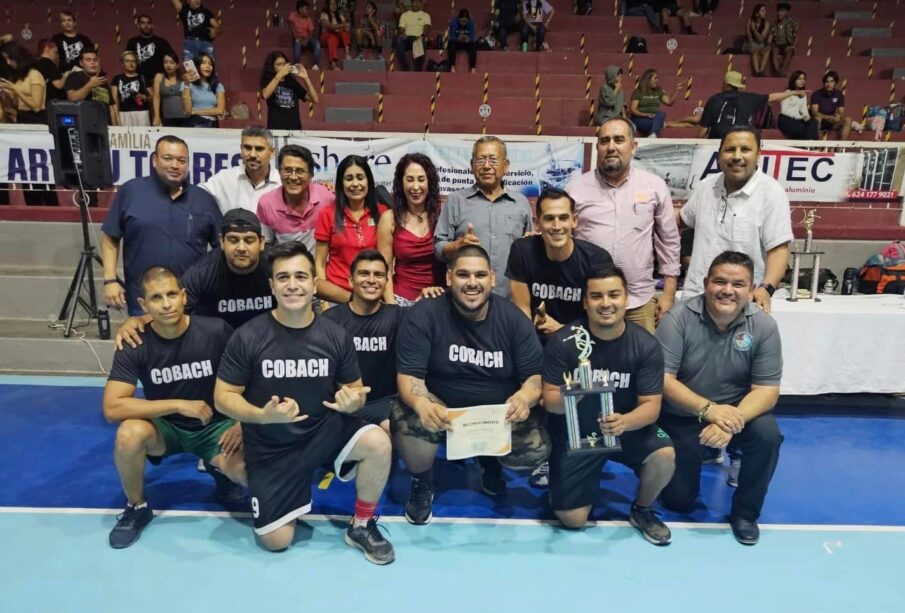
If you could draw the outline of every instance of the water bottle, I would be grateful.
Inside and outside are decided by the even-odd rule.
[[[107,309],[100,308],[102,309],[98,309],[97,317],[99,337],[103,340],[109,340],[111,335],[109,315]]]
[[[858,269],[854,268],[847,268],[844,272],[841,290],[841,295],[852,295],[855,290],[855,286]]]

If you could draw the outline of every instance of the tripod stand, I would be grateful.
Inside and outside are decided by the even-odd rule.
[[[89,320],[98,318],[97,300],[93,265],[95,261],[103,266],[103,263],[90,239],[87,207],[90,199],[84,189],[80,184],[78,194],[80,215],[83,239],[83,245],[79,261],[58,317],[58,321],[67,321],[64,330],[64,337],[70,337],[76,312],[78,306],[83,307],[89,316]],[[87,275],[87,299],[81,295],[86,288],[85,283]]]

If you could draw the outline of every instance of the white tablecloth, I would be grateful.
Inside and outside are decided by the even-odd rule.
[[[900,295],[821,296],[821,302],[801,301],[794,303],[778,298],[773,298],[772,311],[781,332],[784,364],[781,394],[812,395],[824,393],[905,393],[905,298]]]

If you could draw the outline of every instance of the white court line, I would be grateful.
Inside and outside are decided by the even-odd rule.
[[[762,530],[786,531],[823,532],[834,531],[876,533],[905,533],[905,526],[877,525],[799,524],[758,524]],[[25,507],[0,507],[0,515],[24,514],[45,515],[115,515],[121,513],[123,509],[78,508]],[[514,519],[510,518],[470,518],[438,517],[434,516],[431,523],[440,524],[471,525],[497,525],[530,526],[557,525],[557,520]],[[234,513],[223,511],[183,510],[164,510],[155,512],[156,517],[249,518],[251,513]],[[668,522],[669,528],[716,530],[729,530],[729,523],[689,522]],[[323,515],[310,514],[302,517],[302,521],[348,521],[351,516]],[[628,521],[597,521],[589,522],[588,526],[613,527],[630,527]],[[380,521],[388,523],[403,523],[407,521],[401,516],[380,516]]]

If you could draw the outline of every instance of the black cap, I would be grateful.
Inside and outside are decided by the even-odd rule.
[[[228,211],[223,217],[221,225],[221,234],[224,235],[230,232],[248,232],[252,231],[260,235],[262,234],[261,224],[257,216],[251,211],[241,208],[236,208]]]

